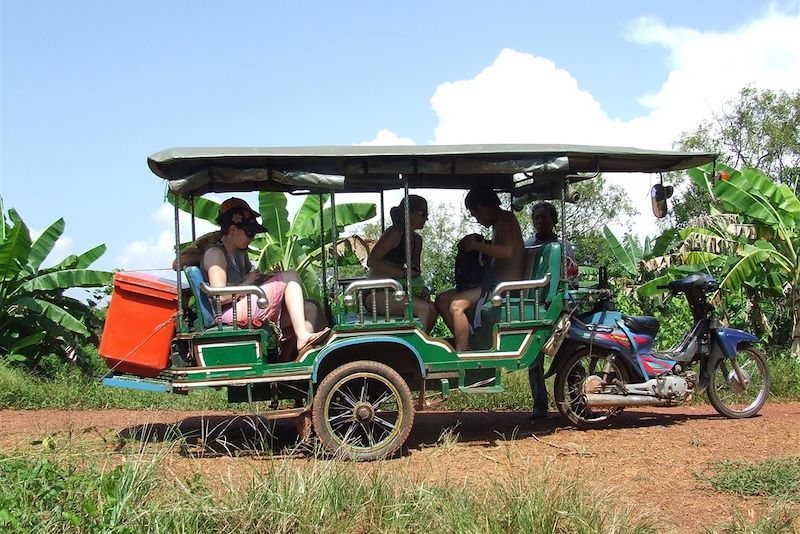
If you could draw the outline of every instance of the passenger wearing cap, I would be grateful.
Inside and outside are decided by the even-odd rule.
[[[293,271],[275,272],[267,275],[254,270],[248,256],[248,247],[256,234],[266,232],[266,228],[255,219],[260,215],[250,208],[244,200],[232,197],[221,204],[217,221],[220,226],[220,239],[206,250],[202,258],[202,270],[205,281],[212,287],[248,285],[259,285],[265,291],[269,306],[265,309],[258,308],[255,295],[249,295],[254,324],[259,326],[265,322],[270,323],[278,333],[282,359],[286,359],[286,353],[294,353],[294,349],[300,350],[318,340],[328,329],[316,332],[306,317],[306,307],[298,274]],[[223,296],[220,301],[223,307],[222,324],[233,324],[232,296]],[[247,300],[243,297],[236,302],[237,318],[243,322],[247,315]]]

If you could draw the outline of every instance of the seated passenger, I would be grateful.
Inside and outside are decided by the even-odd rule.
[[[430,296],[421,276],[420,262],[423,242],[422,237],[415,231],[423,228],[428,218],[427,202],[423,197],[409,194],[408,199],[410,215],[411,245],[411,266],[406,265],[405,200],[390,210],[391,226],[385,230],[369,254],[367,264],[370,270],[367,277],[372,279],[389,278],[395,279],[405,286],[407,282],[406,273],[410,268],[412,287],[407,291],[411,296],[414,316],[419,318],[425,331],[429,333],[435,324],[437,316],[436,309],[430,301]],[[390,299],[389,313],[395,315],[405,315],[406,303]],[[378,298],[377,308],[381,312],[385,312],[385,300]],[[367,306],[371,306],[371,294],[367,299]]]
[[[497,194],[489,188],[476,188],[469,191],[465,199],[465,206],[473,217],[482,225],[493,229],[492,242],[479,242],[476,235],[467,236],[463,241],[464,250],[468,252],[474,250],[492,258],[490,272],[492,279],[483,285],[495,285],[499,282],[522,279],[525,259],[524,249],[520,226],[514,214],[501,208]],[[455,351],[462,352],[468,350],[470,327],[467,311],[475,309],[485,290],[481,286],[459,292],[455,288],[436,296],[436,308],[455,337]]]
[[[292,271],[263,273],[253,270],[247,251],[254,235],[267,229],[255,220],[260,215],[250,208],[244,200],[232,197],[221,204],[217,221],[220,226],[220,239],[204,251],[202,259],[202,269],[205,281],[212,287],[258,285],[262,288],[268,300],[268,307],[264,309],[258,308],[255,295],[249,295],[254,326],[259,326],[265,322],[271,324],[278,335],[282,360],[290,359],[294,353],[319,340],[329,329],[315,331],[312,322],[308,320],[299,275]],[[222,324],[233,324],[232,296],[222,296]],[[243,297],[236,302],[237,321],[242,325],[246,323],[247,313],[247,299]]]

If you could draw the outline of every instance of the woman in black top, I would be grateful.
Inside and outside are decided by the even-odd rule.
[[[391,278],[396,279],[405,285],[408,268],[412,277],[412,287],[408,292],[413,295],[412,299],[414,315],[420,319],[426,332],[430,332],[436,322],[437,314],[435,307],[430,301],[430,296],[421,278],[420,262],[422,246],[422,237],[415,231],[424,227],[428,217],[427,201],[422,197],[417,195],[408,195],[410,216],[411,244],[411,264],[406,266],[406,252],[404,216],[405,208],[404,201],[389,210],[392,224],[382,235],[369,254],[367,264],[370,269],[368,278]],[[406,303],[390,300],[389,311],[391,315],[404,315]],[[383,312],[384,304],[379,298],[378,309]]]

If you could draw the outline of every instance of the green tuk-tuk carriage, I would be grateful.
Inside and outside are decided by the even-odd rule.
[[[427,335],[412,314],[411,302],[396,279],[361,279],[340,287],[336,257],[322,260],[333,272],[329,292],[327,271],[321,276],[333,329],[323,342],[302,350],[293,361],[278,361],[268,329],[252,327],[250,309],[244,327],[220,324],[219,296],[256,294],[260,305],[266,305],[266,295],[256,286],[212,288],[204,283],[198,266],[180,265],[189,287],[178,277],[176,285],[135,273],[118,273],[100,351],[112,370],[102,382],[109,386],[183,394],[199,388],[226,387],[230,402],[272,401],[273,409],[263,414],[267,418],[294,418],[311,425],[325,448],[359,460],[381,459],[399,450],[411,431],[415,412],[427,408],[426,395],[437,390],[445,397],[453,387],[465,393],[500,393],[504,372],[527,368],[546,353],[554,356],[564,336],[568,285],[563,275],[564,254],[559,243],[551,243],[531,256],[526,279],[499,283],[481,312],[484,325],[472,339],[470,351],[458,353],[447,340]],[[510,194],[515,208],[539,199],[555,199],[562,204],[575,199],[570,185],[609,172],[656,173],[686,169],[712,162],[715,154],[564,145],[459,145],[443,146],[256,148],[193,148],[164,150],[148,158],[149,169],[167,182],[170,192],[193,208],[195,198],[208,193],[272,191],[296,194],[330,194],[332,221],[321,221],[320,227],[332,229],[332,243],[337,243],[336,193],[379,192],[420,188],[462,190],[482,186]],[[375,301],[393,299],[409,303],[403,317],[376,312]],[[176,251],[180,250],[179,208],[175,202]],[[406,259],[410,265],[410,235],[406,235]],[[294,401],[294,408],[280,408],[282,400]],[[366,296],[372,296],[372,308],[365,307]]]

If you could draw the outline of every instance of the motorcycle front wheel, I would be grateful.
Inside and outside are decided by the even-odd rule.
[[[580,347],[570,355],[564,365],[556,375],[554,383],[554,397],[557,408],[563,417],[578,427],[589,429],[602,428],[608,425],[612,419],[622,413],[623,408],[592,409],[588,408],[583,400],[584,396],[584,385],[587,378],[591,376],[602,377],[608,354],[606,352],[590,351],[588,347]],[[627,374],[616,360],[612,365],[611,373],[604,379],[608,382],[617,379],[623,382],[627,382]]]
[[[735,360],[723,357],[715,365],[710,377],[707,392],[708,398],[713,407],[721,414],[729,418],[747,418],[756,415],[766,402],[770,386],[770,376],[765,356],[759,350],[749,347],[738,351]],[[744,380],[742,384],[733,364],[738,365]]]

